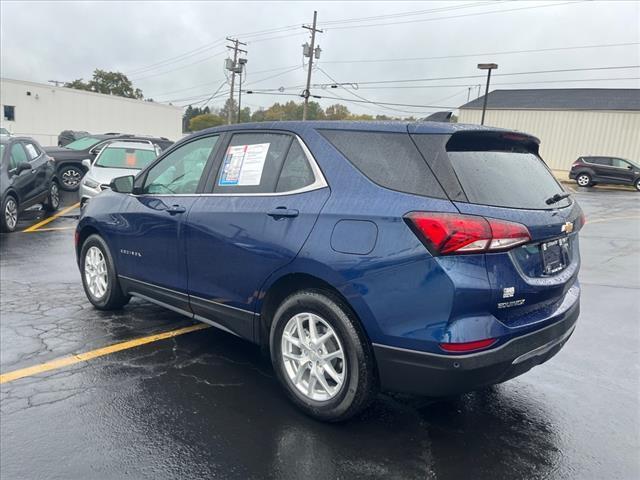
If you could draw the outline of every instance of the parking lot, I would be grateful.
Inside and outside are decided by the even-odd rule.
[[[565,348],[553,360],[508,383],[453,399],[435,400],[397,395],[383,395],[362,415],[344,424],[331,425],[315,422],[291,407],[259,349],[217,329],[195,327],[181,316],[136,299],[120,313],[102,313],[93,309],[84,295],[73,253],[73,229],[78,213],[75,198],[68,194],[56,218],[43,219],[37,210],[25,215],[16,233],[1,236],[1,420],[0,476],[4,479],[77,478],[463,478],[473,471],[473,478],[639,478],[639,393],[640,203],[635,192],[587,190],[575,193],[589,221],[581,234],[582,311],[577,330]],[[63,364],[58,359],[85,353]]]

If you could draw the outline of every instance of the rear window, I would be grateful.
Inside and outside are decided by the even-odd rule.
[[[107,147],[101,152],[96,161],[95,166],[107,168],[117,168],[141,170],[152,162],[156,157],[155,151],[131,148]]]
[[[569,200],[565,199],[550,206],[545,201],[557,193],[563,193],[563,189],[548,170],[542,161],[536,154],[528,152],[502,151],[456,151],[448,153],[449,159],[470,203],[512,208],[535,209],[544,209],[564,207],[570,204]]]
[[[92,137],[84,137],[68,144],[64,147],[74,150],[85,150],[91,147],[101,141],[101,139]]]
[[[392,190],[424,196],[442,198],[446,198],[445,194],[408,134],[400,133],[366,132],[351,131],[323,130],[319,132],[346,157],[348,161],[369,179],[379,185]]]

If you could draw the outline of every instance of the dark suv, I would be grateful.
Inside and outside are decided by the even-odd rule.
[[[509,380],[548,360],[560,350],[574,330],[579,312],[579,231],[584,223],[580,207],[556,181],[538,154],[538,140],[531,136],[500,130],[443,123],[267,122],[227,126],[203,131],[182,140],[137,174],[113,179],[111,188],[92,198],[83,211],[76,232],[76,251],[86,296],[98,310],[122,308],[134,295],[262,345],[270,352],[275,372],[294,403],[315,418],[342,421],[367,406],[379,388],[435,396],[456,394]]]
[[[26,137],[12,137],[1,135],[0,140],[0,194],[2,212],[0,216],[0,230],[4,232],[14,231],[17,225],[19,214],[27,208],[42,202],[46,211],[55,211],[59,205],[59,190],[53,162],[51,158],[45,154],[43,148],[33,139]]]
[[[83,160],[88,159],[93,161],[104,146],[111,142],[116,140],[121,141],[148,142],[159,147],[161,150],[165,150],[174,143],[165,137],[156,137],[141,135],[137,135],[113,133],[97,134],[84,137],[70,143],[63,147],[45,147],[46,153],[55,159],[57,176],[60,180],[62,189],[70,191],[74,191],[78,189],[82,178],[87,171],[87,167],[82,164]]]
[[[573,163],[569,174],[569,178],[574,179],[579,186],[585,187],[594,186],[599,183],[608,184],[613,184],[632,185],[640,192],[640,165],[632,161],[615,157],[599,156],[584,156],[579,158]]]

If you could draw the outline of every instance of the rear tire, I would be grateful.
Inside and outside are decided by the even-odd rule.
[[[637,179],[636,179],[635,183],[635,187],[637,191],[640,191],[640,178],[639,178]]]
[[[593,185],[593,183],[590,175],[586,173],[580,173],[576,178],[576,182],[579,186],[584,187],[588,187]]]
[[[44,210],[48,212],[52,212],[56,211],[59,207],[60,203],[60,194],[58,185],[57,181],[53,180],[50,185],[49,189],[49,193],[47,199],[44,204]]]
[[[60,179],[61,183],[61,189],[68,191],[74,191],[78,190],[80,183],[85,172],[79,167],[72,165],[63,165],[59,170],[58,178]]]
[[[344,421],[366,408],[376,396],[379,388],[374,359],[370,344],[353,313],[341,300],[327,291],[312,289],[295,293],[285,299],[277,309],[271,326],[270,339],[271,360],[278,378],[293,403],[307,414],[319,420],[331,422]]]
[[[19,208],[17,199],[12,194],[8,194],[2,203],[2,210],[0,216],[0,231],[9,233],[15,231],[19,218]]]
[[[123,293],[118,280],[113,260],[108,247],[102,238],[95,234],[88,237],[82,246],[81,255],[81,274],[83,286],[88,299],[98,310],[111,310],[120,309],[129,302],[130,297]]]

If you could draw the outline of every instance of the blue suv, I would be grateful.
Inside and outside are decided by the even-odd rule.
[[[292,401],[315,419],[342,421],[363,409],[380,389],[443,397],[499,383],[523,373],[557,354],[573,331],[579,314],[579,259],[578,232],[585,222],[580,207],[560,186],[538,155],[539,140],[524,134],[475,126],[431,123],[279,122],[227,126],[201,131],[177,143],[136,176],[118,177],[109,189],[89,201],[76,229],[76,251],[86,296],[98,310],[122,308],[133,295],[257,343],[269,351],[274,370]]]

